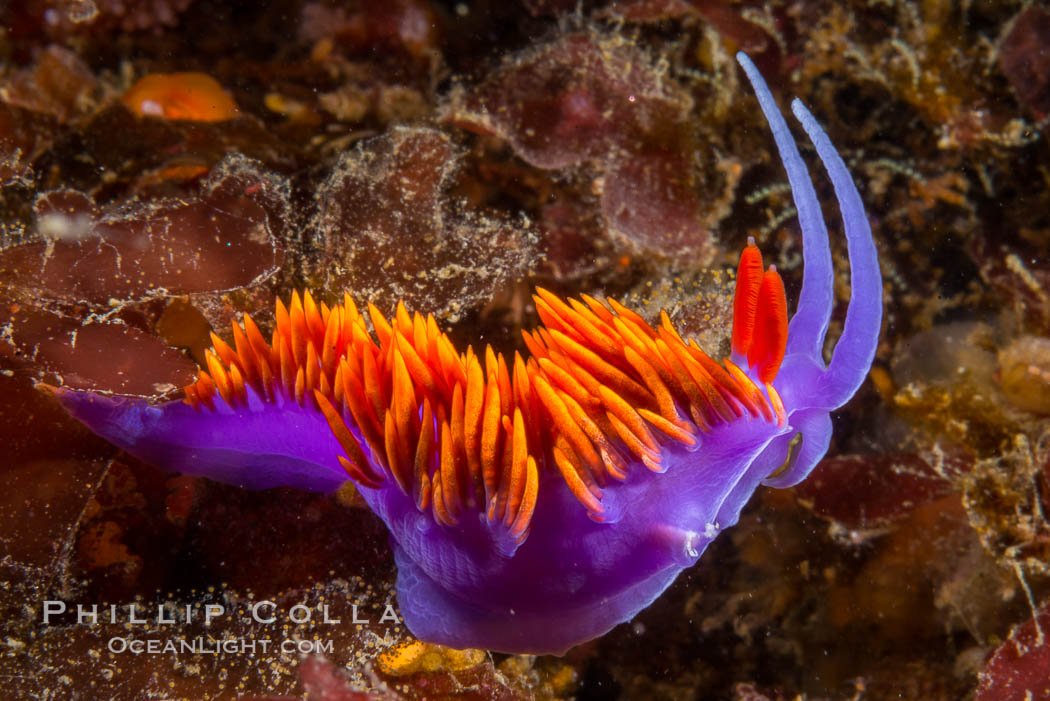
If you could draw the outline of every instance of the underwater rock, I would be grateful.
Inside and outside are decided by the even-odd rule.
[[[320,239],[321,253],[307,275],[324,280],[324,289],[368,300],[382,309],[392,309],[402,299],[412,310],[454,322],[490,299],[498,288],[526,275],[535,264],[535,237],[529,225],[469,210],[454,200],[448,192],[457,171],[460,155],[451,138],[437,129],[396,127],[385,135],[367,141],[343,156],[317,194],[318,210],[311,227]]]

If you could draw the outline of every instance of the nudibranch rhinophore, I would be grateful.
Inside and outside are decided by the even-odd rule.
[[[569,647],[601,635],[649,605],[738,515],[759,484],[787,487],[803,479],[827,450],[832,429],[829,412],[845,403],[860,386],[872,363],[881,323],[881,278],[874,243],[859,194],[844,164],[818,123],[797,99],[791,106],[828,172],[841,209],[851,269],[851,295],[843,331],[828,365],[821,356],[833,301],[833,267],[822,211],[798,149],[764,81],[746,55],[738,55],[771,128],[790,181],[803,235],[805,276],[796,312],[788,324],[784,287],[773,265],[765,270],[758,249],[750,242],[741,256],[734,303],[732,357],[719,363],[677,333],[666,314],[655,327],[614,300],[568,299],[539,289],[534,301],[544,325],[523,335],[530,357],[457,351],[433,320],[399,307],[391,320],[369,305],[370,326],[349,297],[331,307],[295,293],[287,307],[278,301],[275,327],[269,344],[249,317],[233,326],[232,347],[217,337],[197,381],[185,389],[185,399],[154,406],[143,400],[52,389],[71,414],[124,450],[155,465],[256,489],[285,485],[314,490],[334,490],[349,477],[389,530],[398,569],[398,599],[405,624],[419,638],[460,648],[477,647],[516,653],[564,653]]]

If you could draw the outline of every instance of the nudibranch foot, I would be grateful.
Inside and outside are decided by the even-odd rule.
[[[285,485],[330,490],[349,477],[371,509],[388,527],[399,570],[397,595],[409,630],[428,641],[518,653],[556,653],[602,634],[644,608],[726,528],[733,525],[758,485],[789,486],[805,478],[827,450],[831,433],[830,411],[849,399],[869,371],[881,323],[881,280],[875,248],[856,188],[821,128],[797,101],[792,107],[815,145],[839,199],[851,264],[851,297],[843,333],[826,368],[822,349],[833,301],[831,256],[819,202],[790,132],[757,70],[743,54],[738,57],[758,96],[790,178],[803,233],[804,277],[798,308],[790,323],[784,285],[774,266],[765,267],[752,240],[741,254],[733,314],[732,357],[718,361],[678,332],[665,312],[654,325],[613,299],[563,299],[541,288],[533,298],[543,325],[522,334],[528,355],[456,349],[431,316],[412,314],[401,303],[389,319],[371,304],[363,315],[347,295],[340,304],[317,304],[308,292],[277,303],[276,324],[268,341],[249,317],[232,327],[232,346],[213,336],[214,349],[183,401],[159,405],[54,389],[55,394],[73,415],[125,450],[155,464],[254,488]]]
[[[420,639],[438,641],[456,649],[477,648],[520,654],[563,654],[576,645],[601,636],[652,603],[677,577],[679,571],[670,569],[621,591],[613,597],[582,606],[541,612],[510,607],[495,609],[487,605],[477,605],[437,584],[401,550],[394,540],[392,544],[398,572],[397,590],[400,612],[407,627]]]

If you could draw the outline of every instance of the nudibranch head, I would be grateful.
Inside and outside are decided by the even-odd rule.
[[[734,305],[733,356],[719,363],[677,332],[665,313],[655,327],[615,300],[564,299],[540,289],[533,300],[544,325],[523,335],[530,356],[457,350],[432,318],[410,313],[402,304],[388,320],[373,305],[362,315],[349,297],[332,307],[296,293],[287,307],[278,301],[275,328],[269,343],[249,317],[233,328],[233,346],[214,336],[206,365],[182,401],[151,407],[145,401],[55,390],[71,413],[125,450],[155,464],[254,488],[287,485],[329,491],[348,477],[389,529],[398,569],[398,599],[406,625],[420,638],[457,647],[479,647],[515,653],[560,653],[633,617],[694,562],[722,529],[733,524],[758,484],[791,485],[805,477],[826,450],[830,436],[829,412],[853,395],[872,363],[881,317],[881,281],[873,243],[858,194],[842,162],[810,114],[797,101],[794,108],[829,173],[841,206],[852,269],[852,296],[843,333],[827,367],[821,357],[832,301],[831,258],[819,203],[790,134],[757,70],[741,55],[787,167],[803,228],[805,269],[799,306],[789,325],[784,285],[774,267],[765,270],[757,247],[750,242],[741,256]]]

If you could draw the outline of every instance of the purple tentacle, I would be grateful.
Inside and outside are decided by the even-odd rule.
[[[792,101],[792,110],[813,143],[832,183],[839,205],[847,240],[851,278],[851,295],[842,335],[836,345],[832,359],[821,382],[820,398],[823,405],[834,408],[842,405],[855,393],[867,375],[874,357],[881,328],[882,306],[882,282],[876,247],[859,192],[842,159],[817,121],[799,99]]]
[[[801,157],[794,139],[763,78],[749,57],[741,51],[736,59],[746,73],[772,132],[790,184],[802,233],[804,262],[803,283],[796,312],[790,321],[786,354],[804,353],[820,359],[833,303],[833,269],[827,231],[819,201],[806,166]]]

